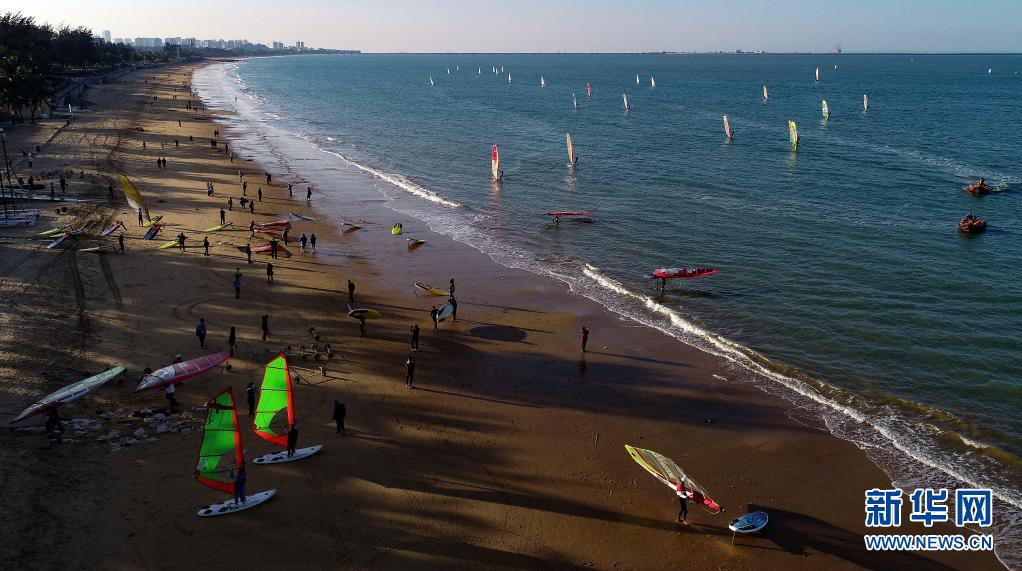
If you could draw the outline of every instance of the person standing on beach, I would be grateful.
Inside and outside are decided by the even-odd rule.
[[[268,315],[264,314],[261,318],[262,341],[266,343],[267,337],[269,335],[268,320]]]
[[[197,324],[196,323],[195,333],[199,340],[200,348],[204,348],[204,343],[207,332],[207,328],[205,323],[204,318],[200,318]]]
[[[241,285],[241,281],[242,275],[240,271],[240,268],[236,268],[236,271],[234,275],[233,282],[234,290],[235,288],[236,299],[240,298]]]
[[[246,389],[246,396],[248,407],[248,416],[254,416],[256,401],[255,390],[253,382],[248,382]]]
[[[406,370],[406,388],[413,389],[414,380],[415,364],[411,357],[409,357],[406,362],[405,366]]]
[[[344,404],[334,400],[334,408],[332,418],[336,424],[337,433],[344,435],[346,435],[344,423],[346,415],[346,408]]]
[[[293,198],[293,184],[289,183],[288,186],[289,197]]]
[[[122,232],[118,237],[119,253],[123,254],[124,252],[124,233]]]
[[[278,259],[278,243],[276,238],[272,238],[270,242],[271,256],[272,259]]]
[[[354,294],[356,287],[354,283],[349,279],[347,282],[347,288],[349,296],[349,301],[353,303],[354,301]]]
[[[287,434],[287,457],[290,458],[294,456],[296,449],[297,442],[298,436],[298,431],[296,423],[292,423],[290,428]]]
[[[678,522],[682,522],[684,525],[688,525],[687,519],[688,507],[687,509],[688,494],[683,480],[676,485],[676,491],[679,501],[679,512],[677,520]]]
[[[255,201],[249,201],[249,206],[250,214],[254,214],[255,205]]]
[[[244,465],[242,465],[237,468],[237,473],[232,469],[230,473],[230,476],[234,484],[234,502],[235,506],[239,505],[239,501],[242,505],[246,502],[245,487],[247,477]]]
[[[315,253],[316,251],[316,240],[317,242],[316,236],[313,232],[310,236],[309,241],[311,248],[312,252]]]
[[[360,314],[357,318],[360,324],[360,337],[366,337],[367,335],[365,327],[366,319],[365,315]]]
[[[171,383],[166,386],[165,393],[165,398],[167,399],[169,408],[170,411],[174,411],[177,407],[177,402],[175,396],[176,389],[174,383]]]
[[[233,211],[233,197],[229,197],[228,200],[228,209],[229,211]]]
[[[583,325],[581,328],[579,335],[581,346],[581,352],[585,353],[587,350],[587,344],[589,336],[589,331],[588,327]]]
[[[138,226],[143,226],[144,224],[143,209],[138,207],[137,211],[138,219]]]
[[[284,245],[287,246],[289,243],[289,228],[285,227],[283,233],[282,232],[282,237],[284,241]]]
[[[247,263],[250,264],[252,263],[252,257],[251,259],[252,253],[250,245],[251,244],[247,244],[245,245],[245,249],[244,251],[247,257]]]
[[[267,172],[265,175],[266,184],[270,185],[271,183],[271,174]]]
[[[307,194],[306,196],[307,204],[311,204],[312,193],[312,189],[310,185],[307,188]]]
[[[411,328],[411,351],[419,351],[419,345],[420,329],[418,325],[414,324]]]
[[[65,430],[60,420],[59,414],[56,408],[48,410],[45,426],[45,433],[50,434],[55,428],[59,430],[61,434],[64,434]]]
[[[185,243],[186,237],[182,232],[177,236],[177,240],[180,251],[184,251],[185,247]]]
[[[434,332],[438,330],[438,315],[439,311],[435,304],[432,308],[430,313],[434,328]]]
[[[208,237],[204,236],[203,240],[204,256],[208,257],[210,255],[209,252],[209,244]]]
[[[306,251],[306,247],[308,239],[304,233],[303,232],[299,239],[300,246],[303,253]]]
[[[232,357],[235,355],[236,343],[236,327],[232,326],[229,332],[228,342],[230,354]]]
[[[273,283],[274,269],[272,263],[268,263],[266,269],[267,281],[268,285]]]
[[[457,302],[453,295],[449,299],[449,303],[452,307],[452,322],[456,322],[457,312]]]
[[[221,226],[226,224],[225,217],[225,211],[222,207],[219,212],[220,218],[220,222]]]
[[[451,277],[449,284],[449,297],[453,297],[455,293],[455,280]]]
[[[262,202],[262,192],[261,187],[258,187],[257,192],[258,197],[258,201]]]

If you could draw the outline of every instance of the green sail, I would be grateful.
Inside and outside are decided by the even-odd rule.
[[[291,379],[287,359],[283,354],[266,363],[259,398],[252,427],[255,433],[262,438],[281,446],[287,446],[287,433],[290,427],[295,421]],[[279,413],[286,408],[287,414],[286,422],[278,418]]]
[[[238,427],[236,410],[232,391],[230,386],[207,404],[207,417],[204,427],[203,439],[199,452],[194,475],[200,483],[226,493],[233,494],[234,486],[229,476],[230,468],[244,466],[244,460]],[[235,466],[225,466],[233,451]]]

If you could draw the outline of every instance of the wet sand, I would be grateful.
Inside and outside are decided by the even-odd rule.
[[[250,266],[235,246],[248,241],[248,224],[296,212],[323,218],[314,206],[319,196],[344,197],[344,189],[317,189],[311,207],[305,205],[303,183],[289,199],[283,172],[268,187],[260,165],[224,154],[221,144],[231,136],[206,114],[184,110],[192,66],[141,71],[86,93],[95,106],[58,132],[35,160],[34,170],[85,169],[86,178],[72,178],[68,196],[99,201],[67,204],[95,233],[116,219],[126,223],[126,255],[82,253],[77,249],[112,241],[86,237],[59,251],[45,251],[46,239],[25,239],[59,222],[51,213],[36,228],[0,231],[0,269],[3,277],[0,414],[9,419],[46,393],[120,362],[129,367],[126,377],[63,409],[64,417],[100,420],[95,429],[67,430],[73,442],[51,446],[37,431],[0,431],[1,532],[9,539],[0,550],[1,568],[166,568],[228,566],[319,568],[571,568],[626,569],[787,568],[998,569],[993,554],[874,554],[864,550],[863,490],[891,483],[855,446],[834,437],[806,414],[748,384],[719,380],[736,377],[726,363],[617,316],[549,279],[499,266],[468,246],[431,234],[422,222],[404,219],[406,233],[429,241],[413,251],[388,231],[397,214],[383,215],[378,200],[352,199],[346,217],[370,222],[357,232],[339,233],[332,224],[294,220],[293,240],[303,232],[318,235],[317,251],[275,260],[275,284],[266,284],[266,255],[254,255]],[[248,493],[276,487],[279,496],[249,512],[199,520],[197,508],[227,498],[192,479],[205,401],[232,385],[245,426],[244,386],[260,380],[261,366],[286,345],[312,344],[311,326],[334,348],[333,359],[291,361],[303,382],[295,387],[301,446],[325,444],[318,456],[289,464],[249,467]],[[169,433],[132,412],[164,408],[163,393],[132,393],[141,369],[224,350],[229,327],[238,327],[239,348],[230,365],[184,383],[176,392],[186,416],[174,415]],[[677,525],[674,493],[645,473],[624,451],[625,443],[656,450],[676,460],[727,509],[717,516],[690,506],[688,527]],[[157,240],[146,242],[122,196],[106,203],[106,179],[129,175],[168,225]],[[457,279],[458,320],[432,332],[428,310],[445,299],[420,295],[413,281],[444,287],[449,277]],[[377,308],[384,318],[367,322],[369,337],[359,337],[358,322],[346,316],[346,279],[357,282],[357,306]],[[731,539],[729,519],[761,508],[772,516],[764,533]],[[234,196],[233,230],[209,234],[211,257],[201,255],[202,229],[216,225],[228,195]],[[250,197],[260,185],[265,195],[254,216],[240,210],[239,168],[247,173]],[[334,399],[348,405],[347,436],[336,435],[330,417]],[[247,430],[243,434],[247,459],[274,449]],[[411,353],[417,362],[416,389],[405,389],[403,364]],[[199,349],[193,327],[201,316],[209,326],[206,351]],[[189,235],[187,251],[157,249],[180,232]],[[577,333],[583,323],[592,329],[589,353],[580,354]],[[421,352],[409,353],[409,326],[422,327]],[[230,280],[236,267],[244,274],[241,299],[235,299]],[[270,340],[259,340],[259,317],[270,315]],[[208,142],[216,128],[222,129],[217,151]],[[957,533],[957,528],[937,526],[927,533]],[[159,155],[168,158],[167,171],[154,166]],[[217,188],[214,198],[205,196],[207,179]],[[147,436],[124,441],[140,427]],[[902,533],[922,532],[922,526],[905,526]]]

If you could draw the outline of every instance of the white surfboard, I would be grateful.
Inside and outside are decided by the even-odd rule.
[[[440,322],[452,316],[454,312],[454,307],[449,303],[440,308],[437,317],[437,321]]]
[[[234,513],[248,509],[264,503],[276,494],[277,489],[271,489],[246,496],[246,502],[240,502],[236,505],[233,499],[203,507],[196,513],[200,517],[210,517]]]
[[[315,454],[323,448],[322,444],[314,446],[296,449],[294,454],[289,458],[286,451],[272,452],[256,458],[252,461],[256,464],[268,464],[281,463],[293,461],[308,457]]]

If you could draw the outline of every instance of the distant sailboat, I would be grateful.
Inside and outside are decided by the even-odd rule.
[[[829,120],[830,116],[829,106],[828,105],[826,101],[827,100],[822,100],[822,113],[823,119],[828,120]]]
[[[503,73],[504,72],[504,68],[502,65],[500,68],[500,73]]]
[[[869,103],[869,101],[868,94],[864,93],[863,100],[863,105],[864,111],[868,111]]]
[[[587,98],[590,99],[591,99],[592,91],[591,86],[589,82],[587,82],[587,88],[586,86],[587,94]]]
[[[480,67],[478,68],[477,69],[477,75],[481,75],[481,67]]]
[[[640,78],[638,74],[636,74],[636,76],[635,81],[636,85],[640,85]]]
[[[988,68],[988,75],[991,75],[992,73],[992,68]]]
[[[626,111],[626,112],[630,111],[630,107],[628,101],[627,95],[623,93],[624,111]]]
[[[655,90],[656,85],[655,78],[651,76],[651,88],[654,88]]]
[[[460,65],[456,65],[456,71],[460,71]]]
[[[566,136],[566,141],[567,149],[569,157],[569,162],[568,166],[573,168],[577,164],[578,158],[575,153],[572,140],[570,132]]]
[[[508,83],[512,83],[512,77],[510,71],[508,74]]]
[[[497,145],[493,145],[491,152],[491,171],[492,181],[496,183],[501,181],[503,177],[503,173],[500,167],[500,159]]]
[[[789,128],[789,137],[792,149],[792,151],[797,151],[800,141],[797,129],[796,123],[789,120],[788,124]]]
[[[430,75],[429,77],[429,82],[431,86],[431,87],[435,87],[435,83],[432,77]]]
[[[769,97],[768,92],[768,88],[766,84],[764,84],[763,87],[763,97],[764,99],[768,99]]]
[[[576,112],[578,109],[577,100],[575,95],[573,92],[572,94],[573,108]]]
[[[448,75],[450,75],[451,71],[448,67],[446,70]]]
[[[727,140],[731,141],[733,134],[731,123],[727,115],[723,115],[723,119],[724,129]]]
[[[815,81],[818,82],[820,81],[820,74],[819,67],[817,67],[815,73]]]
[[[540,81],[540,85],[541,87],[545,87],[545,80],[543,76],[541,76]]]

